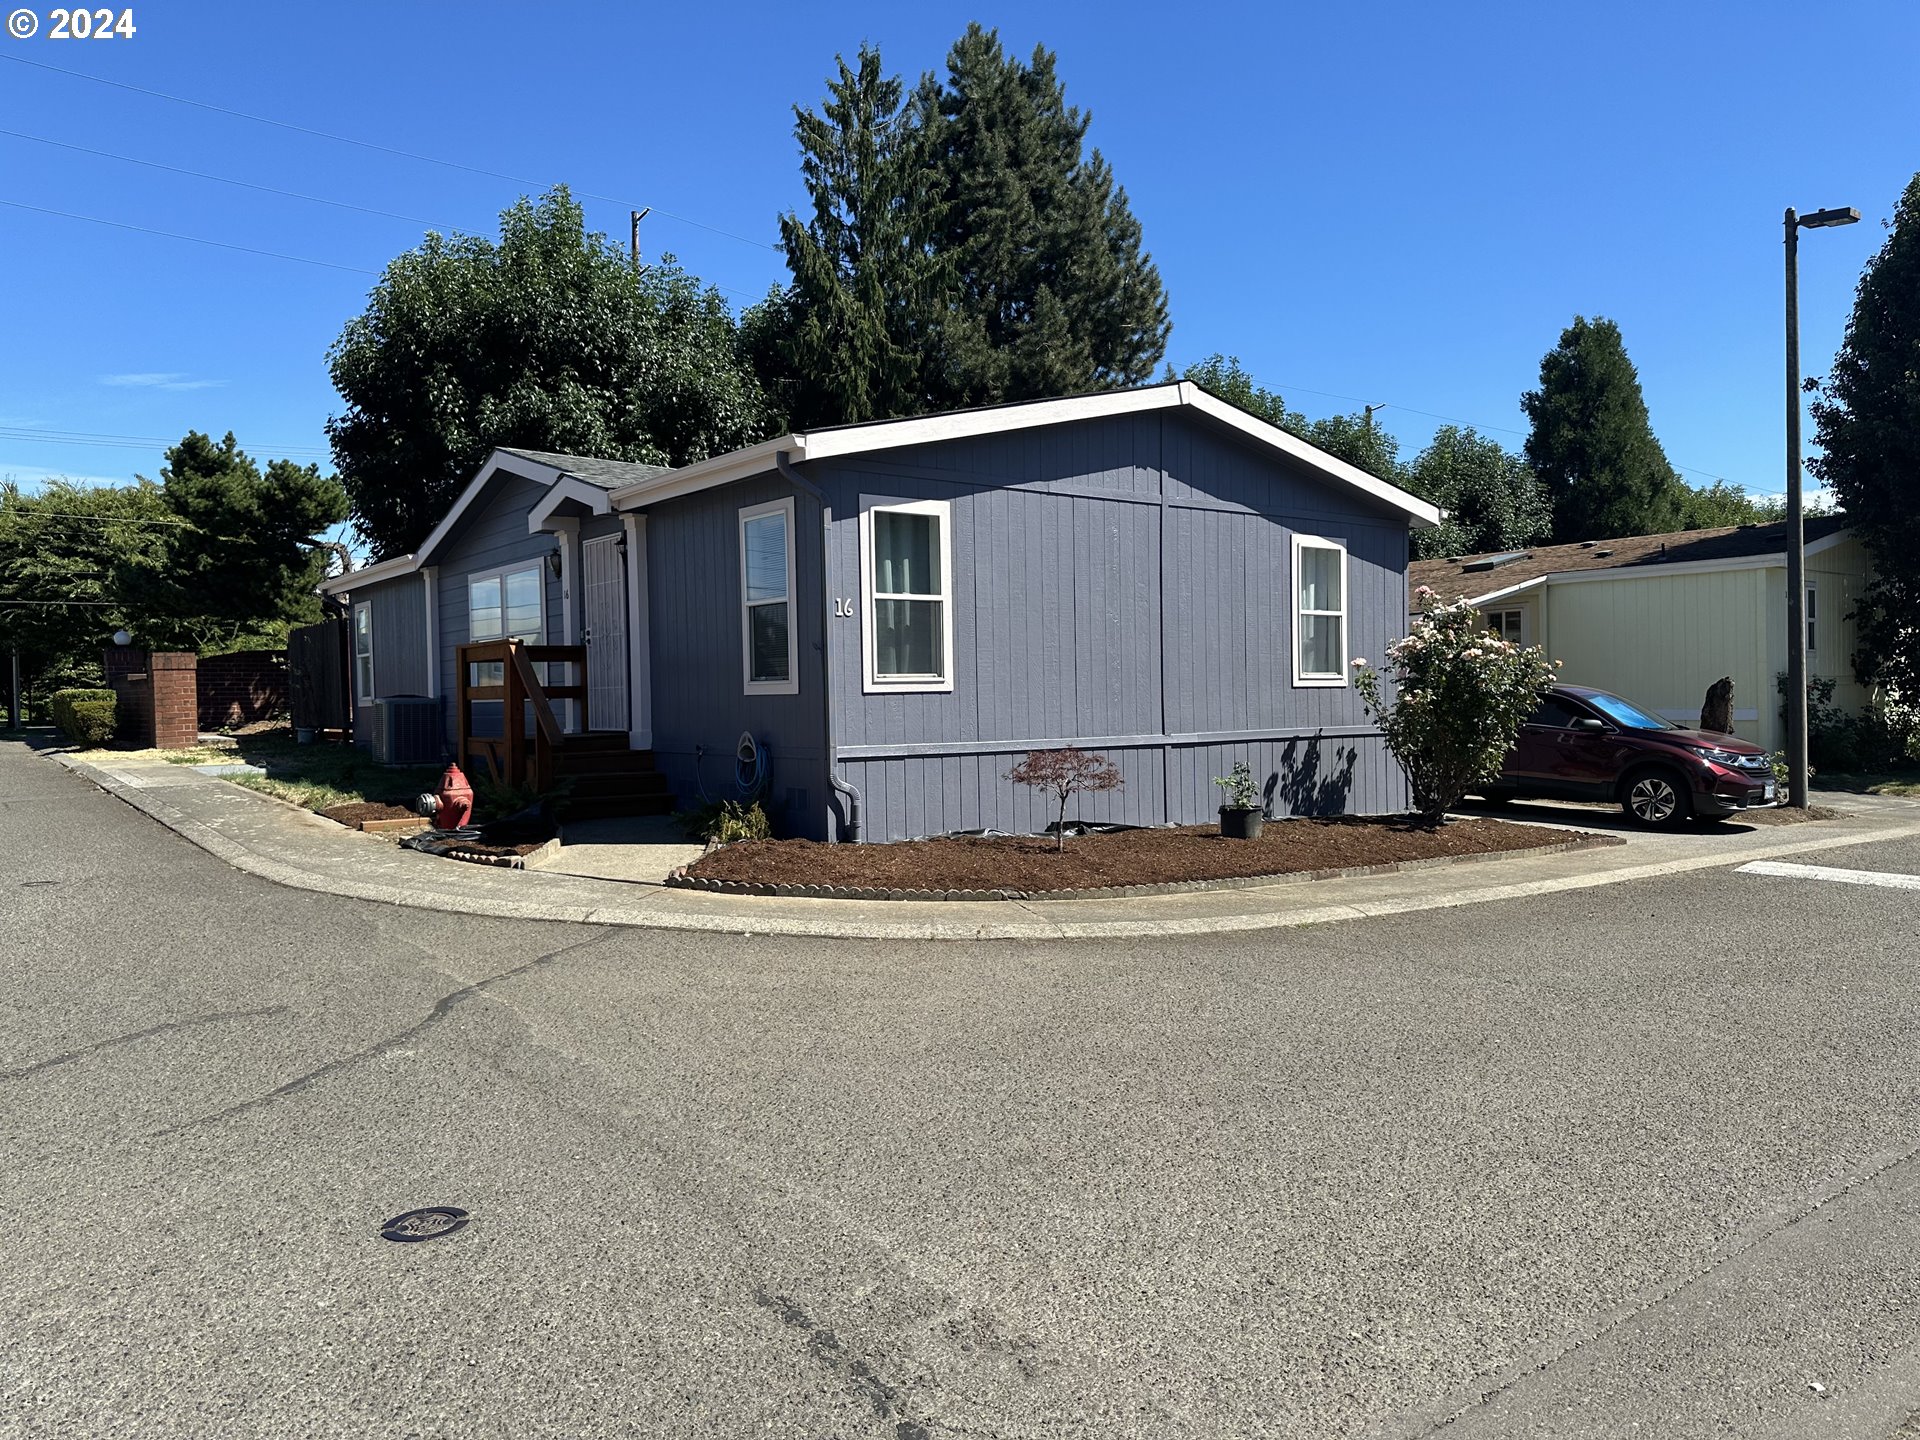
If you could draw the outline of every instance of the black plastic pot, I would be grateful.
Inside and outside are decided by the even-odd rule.
[[[1223,807],[1219,809],[1220,831],[1222,837],[1247,840],[1258,839],[1262,833],[1264,820],[1263,809],[1259,807]]]

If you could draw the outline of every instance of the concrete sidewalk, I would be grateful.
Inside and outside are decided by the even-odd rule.
[[[1567,810],[1567,828],[1615,829],[1629,840],[1624,846],[1362,877],[1147,897],[1041,902],[875,902],[722,896],[549,871],[511,871],[442,860],[355,832],[269,797],[183,766],[152,764],[97,765],[51,751],[49,757],[244,872],[294,888],[395,905],[472,915],[665,929],[835,937],[957,940],[1151,937],[1275,929],[1540,895],[1920,834],[1920,801],[1831,794],[1819,799],[1847,812],[1841,819],[1792,825],[1649,833],[1620,829],[1601,814]],[[1515,817],[1550,824],[1544,814]]]

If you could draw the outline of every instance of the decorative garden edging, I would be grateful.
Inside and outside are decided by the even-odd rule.
[[[1311,871],[1293,871],[1267,875],[1153,884],[1044,891],[996,890],[946,890],[765,884],[689,877],[684,866],[672,871],[663,883],[668,887],[733,896],[843,900],[922,901],[1029,901],[1123,898],[1258,887],[1398,873],[1519,857],[1549,855],[1625,845],[1623,837],[1577,831],[1574,838],[1559,844]]]

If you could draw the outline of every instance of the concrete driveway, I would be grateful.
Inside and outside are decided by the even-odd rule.
[[[8,938],[0,1026],[0,1434],[28,1436],[992,1436],[1889,1435],[1920,1403],[1920,1066],[1920,892],[1709,869],[1603,888],[1254,935],[968,944],[723,936],[474,920],[287,890],[233,871],[73,776],[0,746],[0,924]],[[460,1234],[409,1246],[378,1239],[382,1219],[419,1204],[460,1204],[476,1217]],[[1911,839],[1820,853],[1820,866],[1920,874],[1920,844]]]

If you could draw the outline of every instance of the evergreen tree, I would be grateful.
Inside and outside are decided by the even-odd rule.
[[[1449,424],[1442,426],[1406,472],[1407,488],[1447,512],[1441,526],[1413,534],[1413,549],[1416,559],[1518,549],[1543,541],[1550,534],[1551,514],[1545,490],[1522,459],[1472,429]]]
[[[1686,490],[1653,433],[1635,368],[1628,358],[1617,324],[1607,319],[1576,317],[1541,363],[1539,388],[1525,393],[1520,400],[1532,426],[1524,451],[1535,474],[1546,485],[1552,508],[1554,540],[1561,543],[1674,530],[1682,524]]]
[[[326,553],[320,543],[323,533],[347,517],[347,500],[341,485],[311,465],[303,467],[282,459],[270,462],[264,473],[228,433],[218,445],[200,432],[191,432],[167,453],[158,493],[173,523],[162,526],[143,545],[126,550],[114,571],[114,592],[143,642],[156,647],[202,650],[252,641],[283,644],[287,626],[320,618],[315,588],[325,569]]]
[[[332,378],[347,407],[327,427],[356,528],[380,558],[417,547],[494,447],[514,446],[680,465],[765,438],[768,417],[762,389],[741,354],[734,318],[722,298],[667,260],[636,272],[624,252],[585,228],[581,209],[560,186],[536,203],[524,198],[502,214],[500,239],[429,234],[421,246],[388,264],[363,313],[348,323],[328,355]]]
[[[31,493],[10,480],[0,484],[0,655],[20,654],[25,691],[39,699],[69,684],[100,684],[100,653],[117,627],[135,625],[139,618],[122,606],[113,579],[131,559],[153,553],[166,529],[175,528],[158,486],[144,482],[126,486],[86,485],[54,478]]]
[[[1875,564],[1875,578],[1857,610],[1861,646],[1854,663],[1863,681],[1884,683],[1910,701],[1920,697],[1920,175],[1915,175],[1898,202],[1885,242],[1863,271],[1841,349],[1812,407],[1821,454],[1811,460],[1811,470],[1831,489]]]
[[[950,267],[954,289],[931,382],[938,407],[994,403],[1138,384],[1150,379],[1164,351],[1171,325],[1158,271],[1141,247],[1141,228],[1100,151],[1083,151],[1090,116],[1067,104],[1053,54],[1038,46],[1026,64],[1005,56],[996,33],[973,23],[950,50],[944,85],[927,76],[916,95],[917,118],[924,128],[928,174],[939,196],[932,212],[931,249]]]
[[[742,318],[743,338],[780,409],[794,427],[917,414],[928,408],[921,372],[937,298],[935,263],[926,248],[929,213],[921,181],[922,131],[912,123],[899,78],[883,75],[879,51],[863,46],[854,69],[841,60],[819,113],[794,108],[811,215],[806,221],[791,213],[781,218],[781,234],[792,283]]]

